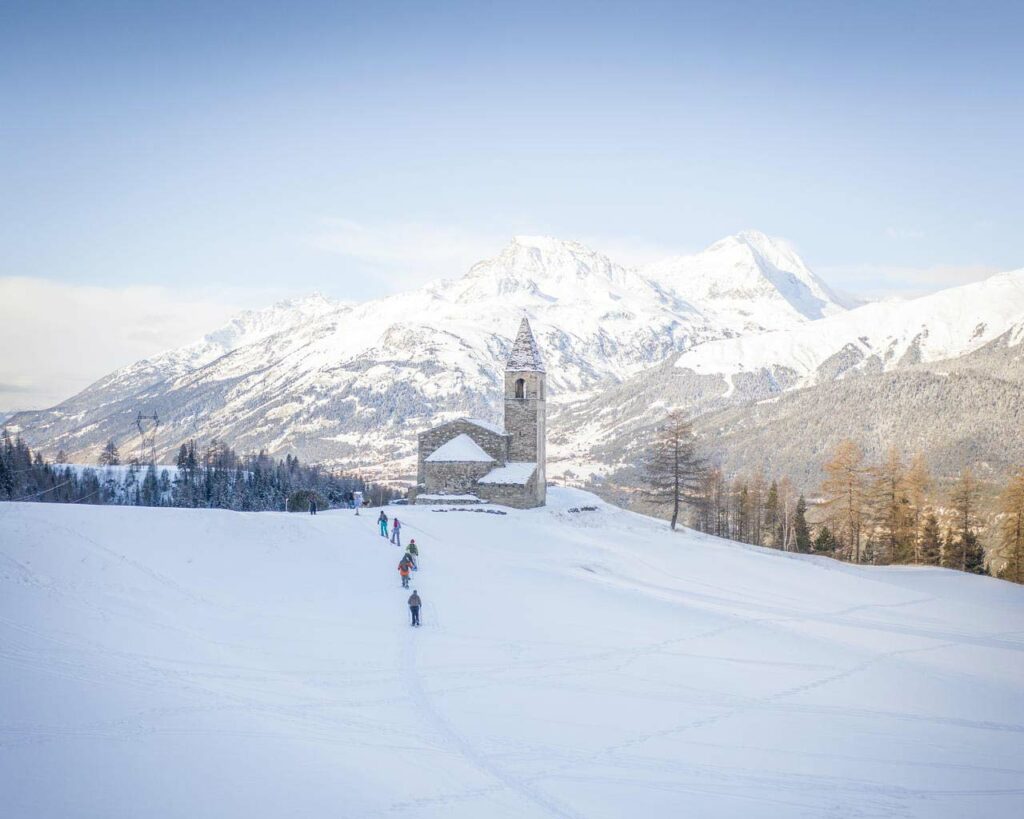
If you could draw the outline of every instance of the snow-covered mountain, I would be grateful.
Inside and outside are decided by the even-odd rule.
[[[1024,341],[1024,269],[993,276],[985,281],[948,289],[912,300],[877,303],[797,327],[709,343],[690,350],[679,357],[675,365],[699,375],[721,375],[734,387],[736,376],[758,374],[766,376],[780,374],[789,388],[840,378],[854,370],[887,371],[911,364],[956,358],[973,352],[1002,337],[1010,347]]]
[[[400,460],[412,454],[415,430],[460,413],[497,420],[501,365],[521,316],[528,315],[547,361],[552,401],[565,403],[605,384],[617,382],[673,354],[710,341],[753,331],[779,330],[807,322],[821,312],[838,313],[845,309],[788,246],[759,234],[747,233],[722,241],[687,261],[641,271],[629,269],[578,243],[543,237],[516,237],[497,257],[478,263],[460,278],[439,281],[420,289],[361,304],[338,304],[319,296],[244,314],[198,343],[124,368],[51,410],[20,414],[11,421],[33,444],[88,459],[110,437],[124,441],[138,410],[161,415],[160,444],[168,452],[190,437],[226,439],[238,447],[296,452],[302,457],[360,466]]]
[[[768,466],[814,484],[823,452],[846,436],[856,439],[874,456],[894,443],[925,453],[940,472],[950,475],[969,463],[999,474],[1024,462],[1024,343],[1024,268],[912,300],[871,304],[784,330],[712,341],[688,350],[606,389],[602,394],[563,409],[552,427],[554,457],[578,473],[582,465],[599,472],[631,469],[646,434],[670,406],[688,408],[707,443],[732,468]]]
[[[32,503],[0,504],[0,783],[5,816],[194,819],[198,817],[403,817],[407,819],[512,819],[674,817],[777,819],[798,817],[1003,818],[1024,816],[1020,763],[1024,747],[1024,586],[939,568],[858,566],[746,546],[686,531],[609,506],[588,493],[553,486],[547,508],[496,515],[401,507],[402,530],[418,540],[422,563],[413,581],[423,601],[422,628],[412,630],[396,567],[398,551],[377,536],[374,515],[261,513]]]
[[[794,318],[813,320],[841,313],[855,305],[837,294],[809,268],[790,244],[757,231],[748,230],[722,239],[698,254],[670,258],[647,266],[645,273],[690,301],[701,305],[707,314],[733,317],[749,316],[748,332],[757,332],[761,326],[792,326]]]

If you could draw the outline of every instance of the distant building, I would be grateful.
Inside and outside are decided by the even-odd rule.
[[[485,500],[519,508],[543,506],[546,500],[546,371],[528,321],[523,318],[505,369],[504,427],[478,419],[462,418],[447,422],[419,434],[416,502],[471,502]]]

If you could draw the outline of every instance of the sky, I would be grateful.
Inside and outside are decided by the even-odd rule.
[[[478,259],[496,254],[513,234],[545,234],[581,240],[627,264],[697,250],[741,229],[754,228],[792,241],[813,269],[842,290],[869,297],[924,293],[1023,265],[1024,7],[1019,3],[782,2],[622,3],[205,3],[0,2],[0,351],[23,351],[0,357],[0,410],[51,405],[115,367],[199,337],[235,310],[317,290],[339,298],[366,299],[412,287],[439,275],[458,275]],[[47,344],[23,344],[46,332]]]

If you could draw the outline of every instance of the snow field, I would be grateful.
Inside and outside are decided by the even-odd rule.
[[[389,506],[421,549],[420,569],[411,582],[424,599],[423,629],[411,629],[396,564],[402,552],[378,535],[375,510],[308,515],[28,504],[0,505],[0,780],[6,815],[40,817],[353,817],[918,816],[1018,816],[1024,814],[1024,588],[938,569],[872,569],[774,553],[690,533],[672,535],[663,524],[613,508],[581,491],[551,488],[548,508],[497,515]],[[598,512],[567,512],[591,504]]]

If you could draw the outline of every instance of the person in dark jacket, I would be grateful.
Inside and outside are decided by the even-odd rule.
[[[420,626],[419,613],[422,602],[416,590],[414,590],[408,601],[411,614],[411,625],[416,627]]]
[[[309,511],[311,515],[316,515],[317,511],[317,505],[315,499],[311,497],[309,503]]]
[[[378,520],[380,531],[380,535],[385,538],[389,537],[388,536],[388,517],[382,509]]]

